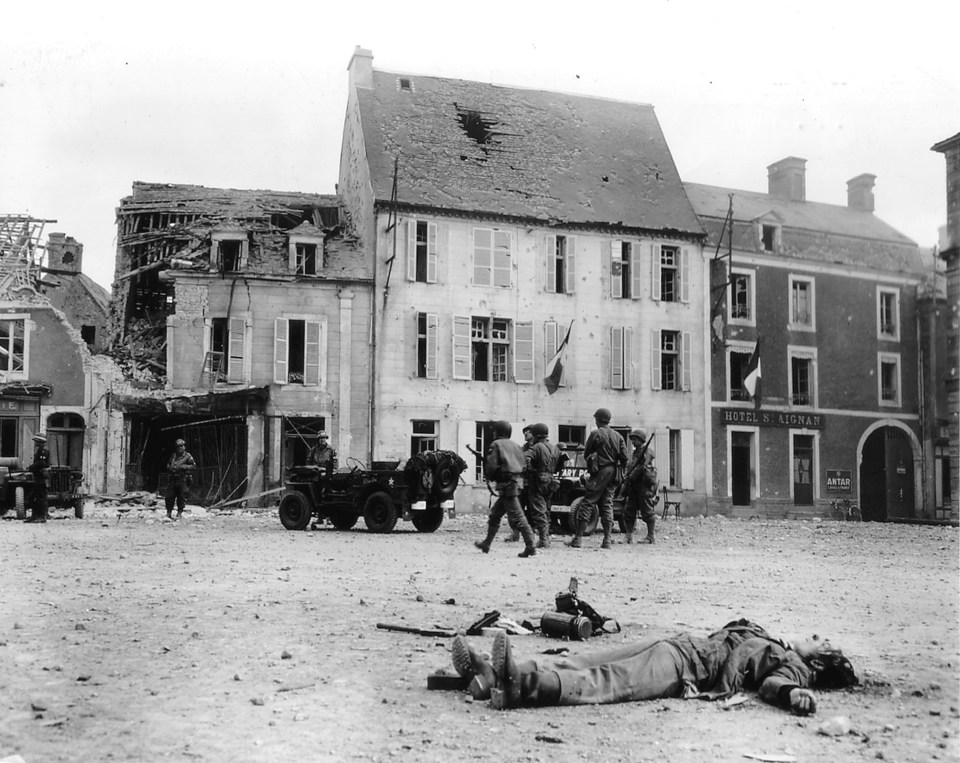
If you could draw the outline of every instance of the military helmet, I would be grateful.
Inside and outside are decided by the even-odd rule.
[[[493,433],[498,438],[509,438],[512,433],[512,425],[507,421],[504,420],[494,421],[493,428]]]
[[[175,442],[175,446],[186,445],[186,443],[184,439],[180,439],[178,438]]]
[[[522,429],[522,433],[525,434],[528,432],[532,432],[532,429],[534,425],[525,425]]]
[[[539,422],[531,425],[530,430],[534,437],[549,437],[549,429],[547,425]]]
[[[644,442],[648,439],[648,436],[646,430],[642,428],[637,428],[631,430],[629,437],[632,439],[637,438]]]
[[[329,436],[325,431],[321,431],[317,436],[318,439],[325,440],[329,438]]]
[[[46,437],[42,434],[37,434],[32,437],[32,441],[40,443],[46,443],[47,441]]]
[[[611,421],[612,415],[608,409],[604,408],[598,408],[594,414],[594,418],[604,423],[608,423]]]

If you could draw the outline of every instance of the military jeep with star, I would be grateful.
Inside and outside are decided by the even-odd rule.
[[[369,469],[354,459],[348,459],[348,469],[327,474],[317,466],[295,466],[288,469],[279,505],[279,519],[287,530],[305,530],[312,522],[328,521],[337,530],[351,530],[362,516],[368,530],[375,533],[391,533],[400,519],[409,520],[419,532],[432,533],[441,526],[445,512],[453,506],[453,498],[462,473],[467,467],[466,462],[453,451],[428,451],[413,456],[400,468],[400,461],[374,462]]]

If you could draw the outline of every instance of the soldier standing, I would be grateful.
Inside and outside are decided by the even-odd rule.
[[[484,474],[486,479],[496,483],[497,499],[490,511],[486,538],[482,541],[476,541],[475,546],[485,553],[489,552],[491,544],[495,538],[503,516],[507,515],[510,526],[519,532],[525,543],[525,549],[517,556],[524,558],[535,555],[534,534],[522,510],[518,497],[520,480],[525,466],[524,454],[520,447],[510,440],[512,429],[508,421],[496,421],[493,425],[494,440],[484,460]]]
[[[519,498],[520,504],[525,516],[527,517],[528,523],[532,523],[532,518],[529,513],[530,505],[529,507],[528,486],[525,479],[520,489]],[[532,447],[534,438],[532,432],[532,425],[527,425],[522,428],[522,433],[525,441],[522,447],[523,452],[526,457]],[[505,542],[518,542],[520,539],[520,532],[515,528],[511,528],[511,533],[505,538]]]
[[[626,543],[632,544],[638,510],[647,527],[646,542],[651,544],[655,542],[656,507],[658,490],[658,479],[656,467],[653,463],[654,457],[646,431],[642,429],[633,429],[629,435],[634,449],[620,489],[620,494],[625,498],[624,515],[626,530]]]
[[[599,505],[600,516],[604,535],[601,548],[610,549],[613,520],[613,493],[615,485],[617,469],[627,463],[626,445],[622,437],[608,426],[612,415],[608,409],[598,408],[594,415],[597,428],[588,437],[584,452],[589,477],[585,487],[585,494],[579,508],[577,529],[574,538],[566,545],[579,549],[593,508]]]
[[[165,495],[165,505],[168,518],[173,519],[172,510],[175,501],[177,506],[177,519],[181,518],[186,502],[186,496],[192,483],[192,473],[196,466],[194,459],[190,453],[186,451],[186,442],[182,439],[177,439],[175,443],[175,449],[167,464],[167,470],[170,474]]]
[[[538,422],[530,427],[534,442],[525,454],[525,477],[530,515],[530,521],[539,538],[537,548],[549,548],[550,503],[553,492],[556,467],[560,454],[559,449],[548,440],[549,432],[547,425]]]
[[[33,483],[30,488],[29,493],[31,508],[31,516],[25,522],[32,523],[46,523],[48,516],[48,500],[46,479],[50,460],[50,453],[46,446],[46,437],[42,434],[37,434],[32,437],[35,447],[32,462],[28,468],[33,477]]]

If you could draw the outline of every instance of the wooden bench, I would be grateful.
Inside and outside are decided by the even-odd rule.
[[[682,500],[683,496],[683,492],[682,488],[672,488],[665,485],[662,488],[663,511],[660,519],[665,519],[671,507],[674,509],[675,517],[679,520]]]

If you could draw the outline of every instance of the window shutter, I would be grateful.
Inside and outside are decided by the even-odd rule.
[[[428,223],[427,262],[427,274],[426,278],[428,283],[437,283],[438,250],[438,225],[435,223]]]
[[[306,322],[305,329],[304,384],[309,385],[320,385],[320,360],[321,326],[320,322]]]
[[[694,430],[690,429],[683,429],[681,432],[681,482],[680,486],[686,489],[694,489]]]
[[[681,340],[682,342],[682,354],[681,358],[682,366],[682,389],[685,391],[690,391],[692,387],[692,336],[690,332],[683,332]]]
[[[639,299],[641,294],[642,274],[641,263],[642,265],[642,249],[639,243],[635,242],[631,244],[630,251],[631,283],[631,299]]]
[[[545,238],[545,291],[549,293],[556,293],[556,235],[547,235]]]
[[[622,241],[618,240],[614,240],[609,244],[610,252],[608,258],[609,266],[608,270],[610,277],[610,298],[619,299],[623,297],[622,288]]]
[[[669,446],[670,438],[670,429],[657,429],[654,434],[654,440],[653,445],[659,481],[663,485],[668,485],[670,482],[670,450]]]
[[[453,316],[453,378],[469,380],[471,376],[471,351],[470,318],[466,316]]]
[[[245,336],[245,321],[241,318],[232,318],[229,322],[229,346],[227,372],[227,379],[231,382],[244,382],[244,358]]]
[[[529,321],[517,321],[514,328],[514,378],[516,383],[534,383],[534,346],[533,323]]]
[[[573,294],[575,290],[576,260],[576,236],[567,236],[567,244],[565,266],[565,282],[564,286],[566,294]]]
[[[288,352],[287,348],[288,338],[288,320],[278,317],[275,321],[274,362],[274,382],[280,384],[286,384],[288,380]]]
[[[629,327],[623,327],[623,389],[632,389],[632,344],[632,329]]]
[[[651,271],[652,275],[651,286],[651,299],[659,301],[661,298],[661,262],[659,245],[654,244],[650,246],[651,256]]]
[[[493,286],[510,287],[512,283],[512,238],[508,233],[494,230],[492,241]],[[506,247],[498,246],[498,243],[506,242]]]
[[[651,386],[653,390],[661,390],[661,335],[660,330],[652,330],[651,335]]]
[[[553,357],[556,352],[558,342],[557,331],[558,325],[556,321],[546,321],[544,324],[544,349],[545,367]]]
[[[412,281],[416,280],[416,220],[411,219],[402,222],[406,233],[405,237],[406,241],[406,274],[407,280]]]
[[[623,331],[622,327],[611,327],[610,332],[610,383],[612,389],[623,389]]]
[[[690,302],[689,295],[689,248],[682,248],[680,254],[680,301],[686,303]]]
[[[438,315],[429,313],[426,316],[426,379],[438,379],[437,365],[438,355]]]
[[[249,256],[249,241],[245,236],[241,242],[240,265],[240,270],[246,269]]]

